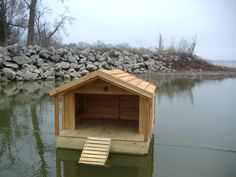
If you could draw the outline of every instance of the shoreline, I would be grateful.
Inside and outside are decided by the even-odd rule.
[[[62,48],[56,49],[54,48],[44,49],[39,46],[21,46],[16,44],[12,46],[0,47],[0,82],[5,82],[12,81],[16,82],[21,81],[38,81],[53,80],[51,81],[62,80],[67,81],[77,79],[91,72],[102,69],[109,70],[118,69],[133,74],[154,74],[161,76],[168,76],[172,75],[181,76],[221,76],[219,75],[228,76],[236,76],[236,68],[230,68],[213,65],[201,58],[195,55],[188,55],[180,53],[168,53],[160,51],[149,51],[149,53],[135,53],[125,49],[121,50],[109,49],[105,51],[100,49],[87,48],[83,49],[75,48]]]

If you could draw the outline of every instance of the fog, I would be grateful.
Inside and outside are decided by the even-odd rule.
[[[65,0],[64,5],[57,0],[46,1],[49,7],[53,9],[53,14],[61,14],[65,5],[70,11],[69,15],[76,19],[71,26],[68,25],[66,34],[61,34],[64,43],[73,43],[84,42],[93,43],[99,40],[109,43],[115,44],[122,43],[126,43],[136,47],[157,47],[159,32],[162,34],[165,46],[169,46],[173,40],[176,44],[183,38],[189,40],[196,35],[197,39],[196,54],[208,59],[223,60],[236,60],[235,54],[236,30],[236,1],[232,0],[180,0],[115,0]],[[53,15],[50,15],[49,19],[53,19]]]

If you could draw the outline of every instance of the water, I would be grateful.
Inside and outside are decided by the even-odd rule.
[[[50,89],[61,83],[48,82],[20,83],[0,83],[0,177],[31,176],[81,176],[86,177],[90,176],[135,177],[217,177],[236,177],[236,127],[236,78],[212,77],[199,78],[177,77],[158,77],[154,75],[144,75],[144,77],[158,85],[158,90],[156,104],[157,115],[154,131],[154,138],[148,156],[132,156],[112,154],[108,161],[108,165],[103,167],[80,165],[76,162],[80,156],[80,151],[60,150],[55,151],[55,141],[53,131],[53,103],[47,92]]]

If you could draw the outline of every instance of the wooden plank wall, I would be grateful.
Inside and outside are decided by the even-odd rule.
[[[134,96],[119,96],[119,119],[128,120],[138,120],[139,114],[139,96],[138,96],[132,95]]]
[[[76,113],[76,118],[78,118],[81,112],[82,113],[83,113],[83,117],[88,118],[110,118],[114,119],[131,120],[138,120],[139,114],[139,97],[134,95],[110,95],[88,94],[82,94],[84,95],[79,97],[81,98],[76,98],[76,110],[79,109],[78,113]],[[80,104],[83,103],[85,102],[80,99],[84,99],[86,96],[86,105]],[[87,108],[83,111],[82,110],[82,106],[86,107]]]
[[[75,98],[73,93],[66,93],[64,96],[64,106],[63,104],[64,110],[63,108],[64,112],[64,125],[65,129],[75,129]]]
[[[90,118],[115,118],[116,112],[116,96],[114,95],[99,95],[93,94],[95,95],[86,95],[86,109],[84,115],[85,117]]]

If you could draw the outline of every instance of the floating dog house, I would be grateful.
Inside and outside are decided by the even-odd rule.
[[[126,72],[118,70],[98,70],[71,82],[53,89],[49,92],[54,98],[54,111],[56,143],[58,148],[78,149],[85,150],[85,154],[84,157],[87,157],[86,152],[91,152],[91,154],[105,155],[101,153],[91,151],[95,150],[102,150],[107,144],[106,160],[108,152],[132,154],[145,154],[148,152],[150,140],[151,140],[155,114],[155,91],[156,87],[152,84]]]

